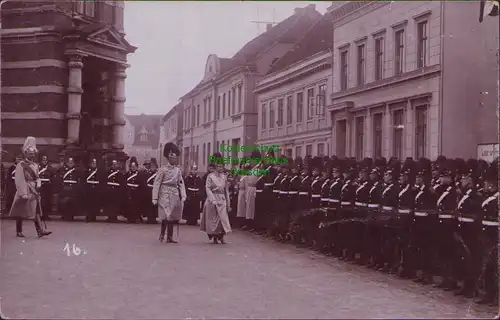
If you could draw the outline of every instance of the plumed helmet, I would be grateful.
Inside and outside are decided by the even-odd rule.
[[[465,160],[462,158],[455,158],[454,161],[455,171],[455,175],[457,176],[461,176],[467,172],[467,166]]]
[[[358,171],[361,173],[368,172],[372,169],[373,163],[373,162],[372,158],[367,157],[358,163]]]
[[[294,159],[294,168],[298,169],[296,170],[301,170],[303,163],[302,157],[298,156]]]
[[[385,174],[391,175],[393,178],[394,179],[399,176],[399,172],[401,171],[401,163],[398,159],[394,157],[395,158],[391,158],[385,169]]]
[[[163,156],[167,158],[170,154],[174,154],[178,156],[180,155],[180,151],[178,147],[173,143],[167,143],[164,147],[163,152]]]
[[[423,157],[419,159],[417,163],[417,171],[416,175],[425,179],[430,179],[431,177],[432,166],[431,161],[427,158]]]
[[[416,164],[412,157],[407,157],[402,165],[400,173],[400,175],[404,175],[411,179],[412,178],[413,178],[415,174]]]
[[[457,171],[456,169],[456,165],[455,160],[451,159],[446,159],[441,161],[439,167],[440,175],[443,176],[447,176],[454,177]]]
[[[38,152],[36,145],[36,138],[32,136],[28,136],[26,139],[22,148],[23,153],[25,153],[29,150],[31,150],[36,153],[37,152]]]
[[[445,164],[444,163],[446,162],[447,158],[445,156],[442,155],[438,156],[434,162],[432,162],[431,167],[432,171],[434,171],[439,170],[440,166]]]
[[[138,162],[136,157],[134,156],[132,156],[129,161],[129,165],[132,165],[134,162],[138,167]]]

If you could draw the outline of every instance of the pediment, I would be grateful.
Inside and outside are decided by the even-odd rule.
[[[136,48],[131,45],[125,40],[123,36],[116,31],[109,25],[91,33],[87,36],[87,40],[95,43],[128,52],[134,52]]]

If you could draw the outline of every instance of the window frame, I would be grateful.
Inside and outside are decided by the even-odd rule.
[[[269,104],[269,129],[274,129],[276,123],[275,122],[276,118],[275,120],[274,103],[274,101],[270,101]]]
[[[417,69],[426,67],[428,63],[429,40],[429,23],[428,19],[422,19],[417,21],[416,30],[416,39],[417,43],[416,47],[417,51],[417,59],[416,64]],[[423,24],[425,28],[421,29],[421,27]]]
[[[364,157],[364,151],[365,121],[366,117],[363,115],[357,115],[355,118],[355,146],[356,158],[361,161]]]
[[[263,102],[265,103],[261,103],[261,129],[263,130],[267,129],[267,103]]]
[[[394,29],[394,74],[397,75],[403,74],[405,71],[405,56],[406,42],[406,32],[405,28]]]
[[[366,81],[366,42],[358,42],[356,45],[356,76],[357,86],[361,86],[365,85]]]
[[[311,156],[312,156],[313,150],[313,145],[311,144],[307,144],[306,147],[306,156],[310,155]]]
[[[405,115],[405,108],[398,108],[392,110],[391,114],[392,118],[393,135],[392,140],[392,155],[396,157],[402,161],[404,154],[404,137]]]
[[[304,109],[303,111],[304,99],[304,92],[302,91],[296,93],[297,110],[296,115],[296,122],[298,123],[302,123],[303,121],[303,117]]]
[[[340,73],[339,77],[340,81],[340,90],[347,90],[349,85],[348,83],[349,73],[349,48],[347,47],[343,47],[345,48],[339,49],[340,60],[339,58],[340,64]]]
[[[426,157],[427,152],[428,134],[428,118],[429,104],[419,104],[414,107],[415,134],[415,156],[417,160],[422,157]],[[419,113],[423,111],[423,131],[419,130]],[[423,140],[422,146],[419,146],[420,138]],[[421,152],[419,151],[421,147]]]
[[[374,36],[374,60],[375,58],[374,65],[374,81],[376,81],[384,79],[384,71],[385,49],[385,36],[383,35],[376,35],[378,36]]]
[[[283,126],[284,124],[284,98],[281,98],[277,99],[277,109],[278,107],[277,114],[277,125],[279,128]]]
[[[315,97],[315,88],[313,87],[309,88],[308,88],[306,92],[307,94],[307,121],[313,120],[314,116],[314,111],[315,111],[314,107]]]

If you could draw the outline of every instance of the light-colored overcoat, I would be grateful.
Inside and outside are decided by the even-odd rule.
[[[249,175],[251,176],[247,176],[246,188],[245,199],[246,208],[245,209],[246,219],[248,219],[253,220],[255,216],[255,209],[256,189],[256,185],[259,178],[258,176],[254,175]]]
[[[182,199],[186,200],[186,192],[181,170],[176,166],[169,164],[160,167],[153,184],[152,199],[158,201],[158,215],[160,220],[173,221],[178,221],[182,219],[183,203]]]
[[[37,212],[37,205],[39,210],[41,210],[40,200],[41,201],[39,189],[41,185],[41,181],[39,177],[39,168],[37,164],[26,159],[25,159],[17,164],[15,171],[15,179],[16,191],[13,203],[10,211],[9,216],[14,217],[19,217],[27,219],[34,219]],[[23,194],[27,196],[27,199],[22,199]]]
[[[227,208],[230,208],[230,201],[228,185],[226,176],[222,174],[210,173],[207,178],[206,185],[205,184],[207,197],[204,206],[200,227],[201,231],[205,232],[209,235],[218,235],[231,232],[231,228]],[[216,201],[215,205],[212,203]]]
[[[235,215],[239,218],[245,218],[246,216],[246,195],[247,181],[248,177],[246,176],[240,176],[240,178],[238,184],[238,192],[237,211],[237,215]]]

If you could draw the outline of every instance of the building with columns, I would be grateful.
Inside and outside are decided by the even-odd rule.
[[[325,113],[326,104],[331,93],[332,43],[332,28],[333,22],[331,13],[326,13],[321,20],[314,25],[297,45],[274,64],[267,75],[258,80],[255,91],[259,105],[258,126],[258,144],[267,145],[280,145],[282,154],[288,157],[322,156],[330,154],[331,126],[331,120]]]
[[[498,18],[478,22],[479,2],[409,1],[405,2],[352,1],[331,10],[334,19],[333,32],[333,92],[327,109],[332,121],[332,152],[340,156],[367,157],[389,156],[418,158],[423,156],[433,159],[439,155],[468,158],[477,157],[479,145],[498,143],[498,118],[495,111],[498,101],[497,87],[498,75],[497,59],[499,24]]]
[[[137,49],[126,41],[123,25],[124,1],[55,1],[29,2],[12,0],[2,5],[2,98],[2,146],[12,158],[20,149],[26,136],[36,136],[39,149],[54,161],[62,154],[68,154],[86,162],[90,156],[98,157],[105,155],[123,160],[127,157],[123,151],[125,86],[127,55]]]
[[[208,56],[204,76],[200,83],[188,93],[181,98],[183,121],[182,148],[185,167],[197,162],[200,172],[206,172],[209,156],[220,149],[221,145],[240,146],[246,146],[253,145],[257,139],[257,100],[254,92],[256,83],[260,78],[268,73],[273,64],[294,47],[307,31],[321,18],[321,14],[315,10],[315,5],[310,5],[304,8],[296,8],[293,15],[274,26],[268,24],[267,31],[250,41],[231,58],[221,58],[214,54]],[[240,157],[244,156],[242,152],[220,152],[225,156]]]

